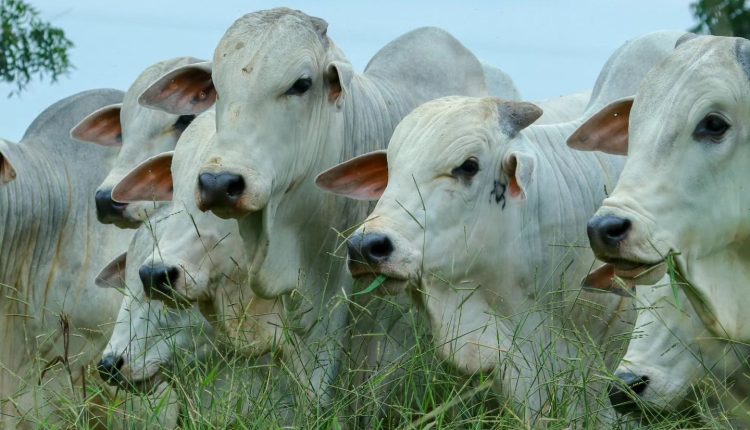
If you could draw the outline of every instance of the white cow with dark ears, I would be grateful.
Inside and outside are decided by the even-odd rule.
[[[410,288],[418,306],[427,313],[438,352],[464,373],[495,372],[495,389],[517,406],[523,419],[536,422],[553,401],[570,401],[570,414],[562,418],[578,420],[577,412],[595,406],[602,414],[585,414],[588,426],[614,417],[606,399],[606,383],[592,370],[614,365],[622,354],[623,340],[633,325],[630,301],[617,296],[581,291],[580,280],[594,262],[591,252],[579,242],[585,237],[585,223],[605,196],[605,189],[613,189],[624,161],[621,157],[573,152],[564,143],[583,119],[561,124],[535,125],[542,112],[536,105],[493,98],[447,97],[423,104],[407,116],[396,129],[387,149],[358,157],[321,174],[316,181],[324,189],[356,199],[380,199],[372,213],[348,240],[350,272],[355,276],[368,280],[377,275],[387,275],[386,287],[390,292]],[[667,56],[681,32],[659,32],[640,37],[625,44],[610,57],[595,86],[588,112],[634,91],[648,70]]]
[[[750,190],[745,176],[750,162],[750,41],[740,38],[691,35],[681,40],[670,56],[648,74],[635,96],[612,103],[584,124],[568,141],[572,147],[628,155],[620,182],[587,225],[590,243],[598,258],[609,263],[586,280],[594,286],[610,285],[615,274],[626,285],[653,283],[662,278],[673,262],[676,283],[680,285],[709,330],[717,336],[743,342],[750,341],[750,327],[746,315],[750,305],[750,295],[745,291],[750,283]]]
[[[154,212],[156,208],[154,202],[129,204],[114,201],[111,195],[112,189],[122,178],[128,172],[139,163],[161,152],[173,150],[178,139],[196,115],[177,115],[145,108],[139,105],[138,96],[156,80],[172,69],[201,61],[190,57],[180,57],[156,63],[142,72],[127,91],[122,102],[103,107],[92,113],[85,118],[71,130],[71,136],[76,139],[108,147],[120,147],[119,153],[112,169],[96,190],[95,196],[97,217],[102,222],[124,228],[136,228],[147,216],[148,211]]]

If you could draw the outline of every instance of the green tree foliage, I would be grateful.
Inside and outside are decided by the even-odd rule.
[[[691,9],[699,23],[689,31],[725,36],[735,36],[739,37],[750,38],[750,11],[746,6],[746,0],[699,0],[691,4]]]
[[[15,90],[11,94],[19,94],[34,77],[42,79],[48,76],[53,83],[61,76],[65,74],[72,68],[69,60],[68,51],[74,45],[66,38],[63,30],[52,26],[48,23],[41,20],[37,11],[22,0],[0,0],[0,80],[15,86]]]

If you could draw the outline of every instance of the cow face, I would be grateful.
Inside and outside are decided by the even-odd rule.
[[[97,216],[100,222],[117,225],[122,228],[135,228],[157,208],[153,202],[126,203],[115,201],[112,197],[112,189],[132,168],[152,155],[172,150],[182,133],[196,116],[191,114],[178,115],[144,107],[139,104],[138,99],[144,89],[167,70],[180,65],[198,61],[191,58],[178,58],[156,64],[142,73],[127,92],[123,103],[104,107],[90,114],[71,130],[71,136],[79,140],[104,146],[121,148],[111,171],[96,191],[95,197]]]
[[[630,284],[650,284],[661,278],[666,270],[665,260],[673,252],[679,273],[688,281],[687,292],[698,312],[714,333],[735,335],[744,330],[747,340],[750,336],[742,327],[744,303],[729,293],[737,283],[728,279],[746,271],[738,261],[747,260],[747,241],[750,236],[750,191],[742,176],[750,160],[750,89],[747,65],[750,61],[750,42],[738,38],[700,37],[679,45],[671,56],[647,75],[633,102],[621,101],[609,106],[582,126],[570,139],[569,145],[628,154],[627,162],[616,188],[588,224],[591,245],[597,257],[611,264],[614,274]]]
[[[212,151],[207,154],[203,166],[197,177],[196,201],[202,210],[211,210],[221,217],[239,217],[265,208],[272,196],[280,196],[298,186],[324,160],[335,156],[326,152],[329,129],[338,130],[342,138],[343,128],[332,123],[343,121],[340,109],[351,73],[350,65],[337,61],[343,58],[326,36],[326,21],[284,8],[250,14],[235,22],[222,39],[215,52],[212,77],[218,99],[216,105],[217,141]]]
[[[630,341],[626,354],[615,372],[615,380],[610,389],[610,401],[619,412],[652,415],[668,415],[689,406],[702,379],[714,377],[723,383],[726,378],[745,368],[741,366],[747,356],[747,348],[729,343],[711,335],[681,291],[672,289],[669,278],[665,277],[653,288],[641,287],[637,289],[636,298],[639,308],[634,334]]]
[[[103,353],[97,368],[103,379],[111,385],[138,392],[151,392],[164,381],[163,370],[173,369],[178,352],[185,351],[191,356],[201,357],[207,350],[206,338],[212,334],[210,325],[194,310],[171,310],[160,303],[147,300],[137,281],[137,274],[132,274],[128,279],[126,272],[125,253],[107,266],[97,278],[97,284],[106,288],[110,287],[121,288],[125,294],[111,337]],[[142,235],[141,239],[149,240],[147,236]]]

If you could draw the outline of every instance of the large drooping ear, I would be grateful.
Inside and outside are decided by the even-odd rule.
[[[534,158],[528,154],[518,151],[511,151],[506,154],[502,161],[502,170],[508,177],[508,192],[512,198],[525,199],[532,183],[534,178],[533,171],[534,173],[535,162]]]
[[[568,138],[567,143],[571,148],[587,151],[600,151],[612,154],[627,155],[629,118],[634,97],[627,97],[611,103],[595,114],[585,122]]]
[[[95,285],[105,288],[125,288],[126,286],[125,277],[127,252],[124,252],[117,256],[105,266],[95,278]]]
[[[177,115],[196,115],[212,107],[218,97],[212,79],[212,62],[200,62],[179,67],[163,75],[147,88],[138,98],[139,105]]]
[[[124,203],[138,201],[167,201],[172,200],[173,192],[173,181],[171,173],[171,166],[174,151],[169,151],[154,156],[146,160],[134,168],[117,184],[113,187],[112,194],[113,200]]]
[[[316,177],[315,182],[317,186],[326,191],[358,200],[378,200],[388,184],[388,169],[386,151],[380,150],[364,154],[337,165],[327,170]]]
[[[534,104],[527,102],[509,101],[496,98],[498,106],[499,121],[503,132],[507,135],[511,137],[515,136],[516,134],[536,121],[543,113],[542,109]]]
[[[335,103],[336,107],[341,107],[346,96],[349,91],[354,72],[351,64],[339,61],[333,61],[326,67],[326,71],[324,77],[328,94],[328,98],[330,102]]]
[[[13,166],[6,156],[0,150],[0,186],[4,185],[16,179],[16,172]]]
[[[122,146],[122,127],[120,117],[122,103],[118,103],[103,107],[91,113],[70,130],[70,134],[72,138],[82,141],[96,144],[108,147],[118,147]]]

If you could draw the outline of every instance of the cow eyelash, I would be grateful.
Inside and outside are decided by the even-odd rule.
[[[716,113],[710,113],[703,118],[698,124],[694,130],[693,135],[696,139],[703,140],[708,140],[718,144],[721,141],[731,126],[727,120],[723,115]]]
[[[312,86],[312,79],[307,77],[303,77],[294,82],[294,84],[283,94],[289,97],[293,95],[298,96],[302,95],[308,91]]]
[[[480,170],[478,160],[474,157],[470,157],[464,161],[461,165],[455,168],[451,171],[451,175],[457,178],[468,180],[472,179]]]

